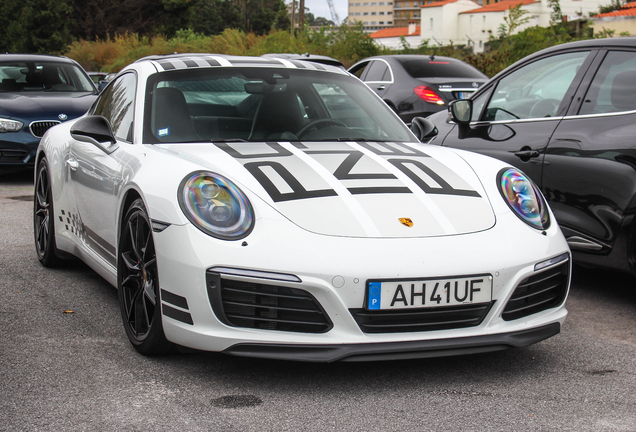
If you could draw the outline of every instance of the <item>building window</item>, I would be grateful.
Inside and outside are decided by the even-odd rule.
[[[363,15],[366,16],[368,15],[368,12],[364,12]]]
[[[393,6],[393,2],[387,2],[387,5],[391,6],[392,4]]]
[[[392,25],[394,23],[392,21],[388,21],[387,23],[388,25]]]
[[[387,15],[391,15],[394,13],[392,11],[388,11],[387,14]],[[391,24],[390,21],[389,24]]]
[[[384,21],[379,21],[379,24],[382,25],[384,24]]]
[[[386,12],[381,11],[377,14],[382,15],[386,14],[384,13]]]
[[[376,15],[376,12],[371,12],[371,15]]]

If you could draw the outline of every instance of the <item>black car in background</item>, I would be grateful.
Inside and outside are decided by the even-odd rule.
[[[447,108],[447,104],[453,100],[467,98],[475,92],[489,78],[478,70],[464,62],[453,58],[422,55],[384,55],[367,58],[350,67],[349,72],[355,75],[363,81],[383,99],[400,117],[405,122],[409,124],[414,117],[424,117]]]
[[[560,45],[530,55],[500,73],[483,86],[468,101],[455,101],[449,108],[451,115],[443,111],[428,118],[438,127],[438,134],[430,143],[475,151],[498,158],[524,171],[543,191],[571,247],[575,261],[585,265],[596,266],[636,273],[636,38],[623,37],[576,42]],[[510,244],[511,252],[519,245]]]
[[[0,175],[28,168],[33,169],[35,153],[41,137],[48,128],[60,123],[83,115],[90,107],[97,96],[97,89],[80,65],[68,58],[40,55],[14,54],[0,54]]]

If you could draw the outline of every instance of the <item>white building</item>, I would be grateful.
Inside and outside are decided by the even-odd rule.
[[[402,42],[402,37],[407,45],[412,48],[417,48],[420,44],[422,39],[420,26],[414,22],[410,22],[408,27],[396,27],[383,29],[370,34],[371,37],[380,44],[391,49],[400,49],[404,48]]]
[[[483,52],[484,46],[491,35],[496,37],[500,25],[505,23],[504,18],[508,13],[509,9],[521,3],[522,9],[528,12],[524,17],[530,17],[530,21],[526,24],[517,28],[514,33],[536,25],[546,27],[550,25],[551,8],[546,0],[506,0],[480,7],[477,3],[470,0],[442,0],[438,2],[422,6],[421,29],[422,40],[429,40],[429,45],[448,45],[452,43],[456,45],[472,45],[476,53]],[[588,18],[590,12],[598,12],[599,6],[608,4],[610,0],[560,0],[562,14],[569,20],[580,18]]]

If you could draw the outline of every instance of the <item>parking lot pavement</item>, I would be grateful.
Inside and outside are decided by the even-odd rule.
[[[570,313],[560,335],[530,347],[477,355],[406,361],[366,363],[307,364],[240,358],[208,353],[187,353],[158,358],[143,358],[130,347],[121,324],[116,290],[78,261],[59,269],[45,269],[39,265],[33,246],[32,223],[32,179],[28,175],[10,179],[0,178],[0,386],[0,431],[321,431],[632,431],[636,430],[636,282],[630,276],[575,267],[568,307]]]

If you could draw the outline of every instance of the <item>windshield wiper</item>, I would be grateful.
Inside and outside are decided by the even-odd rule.
[[[213,138],[209,141],[214,142],[248,142],[247,140],[238,138]]]
[[[357,137],[355,138],[337,138],[333,140],[339,142],[350,141],[354,141],[373,142],[386,142],[386,140],[372,140],[367,138]]]

